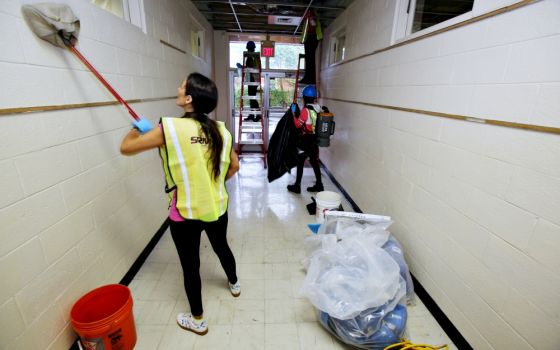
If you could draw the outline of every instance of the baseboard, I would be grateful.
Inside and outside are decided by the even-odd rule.
[[[128,271],[119,283],[128,286],[140,269],[167,229],[169,226],[169,218],[166,219],[147,245],[143,250],[136,260],[132,265]]]
[[[440,308],[414,276],[411,273],[413,282],[414,288],[416,294],[456,347],[460,350],[471,350],[473,349],[467,341]],[[355,212],[362,213],[363,212],[324,164],[322,161],[321,164],[322,168],[329,178],[341,193],[350,204]]]

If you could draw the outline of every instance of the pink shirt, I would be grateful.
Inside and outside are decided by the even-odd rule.
[[[175,189],[173,192],[173,197],[171,203],[171,205],[169,211],[169,216],[170,220],[177,222],[185,221],[185,220],[179,213],[176,207],[177,198],[177,194]]]
[[[169,210],[169,217],[171,221],[178,222],[185,221],[185,220],[179,213],[176,207],[177,199],[177,195],[176,188],[173,192],[173,195]],[[163,128],[162,124],[159,124],[159,127],[162,131],[163,133]]]

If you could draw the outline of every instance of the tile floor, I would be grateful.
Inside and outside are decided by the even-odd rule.
[[[166,232],[130,285],[135,303],[134,311],[138,335],[136,350],[238,349],[243,350],[255,349],[308,350],[348,349],[349,347],[338,341],[319,325],[313,306],[306,300],[298,296],[298,290],[305,276],[300,261],[304,257],[303,238],[311,233],[305,225],[314,222],[315,218],[307,213],[305,205],[311,202],[311,194],[306,192],[298,195],[287,192],[286,185],[294,181],[295,171],[271,183],[267,182],[266,173],[259,158],[244,158],[241,162],[241,171],[227,183],[230,195],[228,239],[237,261],[238,275],[242,283],[242,292],[240,298],[233,298],[229,292],[225,275],[204,234],[201,245],[201,274],[203,285],[203,304],[210,331],[204,336],[199,336],[178,327],[175,322],[176,313],[189,310],[183,286],[181,268],[170,234]],[[408,307],[407,337],[418,343],[440,344],[447,343],[451,349],[456,349],[420,300],[416,297],[416,305]],[[311,168],[306,168],[302,184],[304,188],[313,184],[314,178]],[[326,190],[337,190],[327,176],[323,175]],[[351,206],[344,199],[342,203],[345,210],[351,210]]]

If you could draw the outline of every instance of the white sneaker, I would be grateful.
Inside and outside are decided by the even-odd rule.
[[[205,335],[208,331],[207,322],[203,319],[199,320],[195,319],[191,313],[179,313],[177,316],[177,324],[182,328],[193,332],[199,335]]]
[[[233,296],[238,298],[241,292],[241,287],[239,278],[235,284],[232,284],[228,282],[230,291]]]

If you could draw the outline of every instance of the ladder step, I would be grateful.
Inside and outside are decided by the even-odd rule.
[[[259,99],[260,101],[260,97],[256,96],[245,95],[241,96],[241,98],[246,99],[252,100],[256,100]]]
[[[242,153],[237,156],[244,157],[266,158],[266,155],[262,153],[250,152],[245,152],[247,153]]]
[[[261,124],[261,122],[244,121],[243,120],[243,124],[242,126],[250,127],[255,128],[253,127],[258,126],[260,130]]]
[[[259,73],[259,69],[255,68],[246,68],[243,70],[247,73]]]
[[[243,116],[252,115],[250,114],[256,115],[260,115],[262,114],[260,110],[242,110],[241,112]]]
[[[260,82],[244,82],[243,84],[247,86],[260,86]]]
[[[259,122],[254,122],[244,121],[242,127],[242,132],[262,132],[261,127],[261,123]]]
[[[263,141],[260,139],[255,139],[253,140],[242,140],[238,143],[241,144],[253,144],[251,145],[263,144]]]

